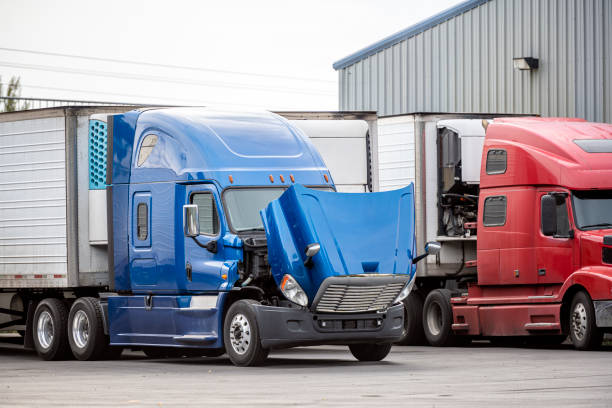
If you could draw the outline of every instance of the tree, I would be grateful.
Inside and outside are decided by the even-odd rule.
[[[7,92],[3,93],[3,86],[2,79],[0,76],[0,97],[13,98],[19,98],[21,93],[21,86],[19,77],[12,77],[6,87],[6,91]],[[28,102],[19,103],[19,101],[15,99],[0,99],[0,112],[12,112],[18,110],[25,110],[29,109],[30,105]]]

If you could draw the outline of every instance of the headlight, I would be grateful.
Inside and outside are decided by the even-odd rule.
[[[280,284],[280,288],[283,294],[288,300],[301,306],[307,306],[308,302],[308,298],[306,294],[301,287],[294,278],[289,274],[284,275]]]
[[[416,279],[416,272],[412,277],[411,279],[404,287],[394,301],[393,304],[396,304],[401,302],[408,297],[415,283]]]

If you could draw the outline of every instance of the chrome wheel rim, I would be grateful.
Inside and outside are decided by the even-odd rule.
[[[40,315],[37,324],[37,337],[40,344],[42,348],[46,349],[50,348],[53,342],[54,336],[54,330],[53,319],[50,313],[45,310]]]
[[[75,314],[73,318],[72,331],[72,335],[74,342],[78,348],[84,348],[88,345],[89,331],[89,322],[88,318],[86,314],[83,310],[78,310]]]
[[[577,303],[572,313],[572,328],[574,336],[577,340],[582,340],[586,334],[587,328],[587,314],[586,309],[583,303]]]
[[[233,349],[237,354],[242,355],[246,353],[251,343],[251,331],[250,324],[247,318],[242,314],[236,314],[232,319],[230,326],[230,333],[229,331],[230,341]]]
[[[442,321],[442,313],[440,305],[437,303],[432,303],[428,309],[427,314],[427,323],[430,333],[435,336],[439,335],[441,333]]]

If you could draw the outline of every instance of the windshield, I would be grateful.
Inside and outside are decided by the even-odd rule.
[[[231,227],[235,232],[239,232],[251,230],[263,230],[263,223],[259,212],[267,206],[272,201],[278,198],[286,189],[286,187],[273,188],[259,187],[253,188],[228,188],[223,194],[224,203]],[[314,186],[309,188],[320,190],[334,191],[330,186]]]
[[[576,226],[580,229],[599,229],[612,228],[612,190],[600,190],[596,191],[593,190],[589,191],[573,191],[573,203]]]
[[[263,230],[263,226],[259,211],[264,208],[272,201],[278,198],[285,190],[285,188],[237,188],[226,190],[223,196],[228,217],[233,230],[237,232],[256,229]]]

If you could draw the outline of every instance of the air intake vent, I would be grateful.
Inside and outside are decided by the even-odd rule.
[[[373,312],[386,310],[393,302],[408,281],[408,275],[386,275],[374,276],[331,277],[325,280],[313,303],[314,311],[321,313],[354,313]]]
[[[88,156],[89,162],[89,189],[92,190],[105,189],[106,185],[107,146],[107,125],[105,122],[97,120],[89,120],[89,152]]]

